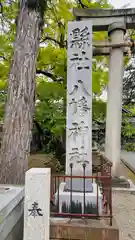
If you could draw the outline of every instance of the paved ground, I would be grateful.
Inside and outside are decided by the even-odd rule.
[[[135,240],[135,195],[131,195],[130,193],[120,193],[117,192],[113,193],[113,214],[118,225],[120,234],[120,239],[118,240]],[[135,184],[135,175],[131,172],[130,172],[128,168],[123,165],[121,162],[119,170],[120,171],[119,174],[131,179]]]
[[[113,214],[115,218],[119,228],[120,238],[119,240],[135,240],[135,195],[133,195],[126,193],[113,193]]]

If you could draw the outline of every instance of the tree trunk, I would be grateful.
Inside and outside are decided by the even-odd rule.
[[[35,95],[35,86],[36,66],[36,62],[39,46],[39,41],[41,33],[41,15],[37,8],[28,8],[28,2],[23,1],[21,6],[20,11],[17,22],[17,32],[15,41],[13,58],[11,64],[11,68],[8,81],[8,96],[6,108],[5,112],[4,129],[4,134],[1,148],[0,177],[0,183],[7,184],[24,184],[25,172],[28,167],[28,158],[30,150],[31,134],[33,115],[34,111]]]

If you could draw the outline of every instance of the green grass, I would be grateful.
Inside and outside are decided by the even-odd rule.
[[[128,178],[131,179],[134,184],[135,184],[135,174],[127,168],[127,170]]]

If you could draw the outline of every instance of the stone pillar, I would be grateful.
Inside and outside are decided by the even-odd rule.
[[[124,65],[123,48],[112,48],[110,51],[110,62],[109,73],[108,94],[107,108],[106,127],[105,152],[106,157],[113,162],[113,175],[117,176],[117,172],[120,161],[121,145],[121,133],[122,111],[122,85],[124,69],[123,66]],[[113,43],[119,43],[123,42],[124,38],[124,35],[126,31],[125,25],[124,23],[120,23],[116,22],[109,26],[108,33],[112,44]]]
[[[91,211],[95,214],[99,211],[99,216],[102,212],[102,196],[100,190],[97,186],[95,182],[92,183],[92,179],[85,179],[78,177],[81,176],[92,176],[92,22],[90,20],[86,21],[68,22],[68,29],[67,74],[67,114],[66,137],[66,174],[72,176],[78,176],[75,180],[75,178],[68,179],[60,184],[59,191],[56,192],[55,196],[55,200],[56,206],[59,206],[59,212],[68,213],[66,212],[77,213],[90,213]],[[97,207],[97,201],[98,203],[98,210]]]
[[[24,240],[49,240],[50,222],[50,169],[48,168],[33,168],[26,172],[25,183],[25,194],[24,213]]]
[[[92,23],[89,19],[88,21],[84,21],[78,22],[77,21],[68,23],[68,33],[67,72],[67,116],[66,139],[66,174],[71,175],[71,163],[72,165],[72,174],[77,176],[85,174],[84,173],[83,165],[86,164],[85,173],[87,175],[92,175]],[[72,187],[74,191],[83,191],[83,183],[82,179],[73,179],[72,183]],[[92,183],[91,179],[86,179],[85,183],[86,185],[85,187],[86,191],[92,191]],[[69,190],[70,187],[70,183],[66,185]]]

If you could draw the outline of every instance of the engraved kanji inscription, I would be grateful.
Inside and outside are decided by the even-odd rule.
[[[71,33],[70,32],[70,37],[71,35],[72,39],[70,43],[70,47],[72,48],[76,47],[74,48],[86,48],[84,47],[89,46],[89,38],[90,32],[89,34],[88,28],[86,25],[83,29],[77,28],[73,29]]]
[[[84,121],[81,121],[79,125],[77,122],[73,122],[72,125],[74,127],[70,128],[69,127],[69,132],[70,132],[68,137],[73,137],[73,140],[76,142],[78,136],[81,136],[81,145],[84,145],[84,138],[87,133],[89,129],[88,126],[85,125]]]
[[[72,152],[69,153],[69,158],[70,162],[77,162],[80,158],[78,148],[72,148]]]
[[[34,218],[38,216],[43,216],[42,211],[42,209],[38,207],[38,203],[36,202],[35,201],[32,205],[32,208],[27,210],[30,212],[29,216],[33,216]]]
[[[78,111],[80,114],[80,116],[84,116],[86,112],[87,113],[90,109],[88,105],[88,103],[85,97],[83,95],[78,101],[73,98],[72,99],[69,103],[70,106],[71,104],[72,109],[72,113],[73,115],[77,113]]]
[[[70,160],[69,158],[70,162],[77,163],[83,163],[88,164],[89,162],[87,159],[87,154],[84,150],[84,147],[82,146],[79,152],[78,148],[72,148],[72,152],[70,154],[69,152]]]
[[[84,146],[82,146],[80,150],[80,154],[79,152],[80,158],[77,162],[78,163],[83,163],[88,164],[89,162],[87,159],[87,154],[84,150]]]
[[[68,137],[71,137],[72,136],[74,141],[76,141],[78,134],[79,136],[79,132],[78,123],[77,122],[73,122],[72,125],[73,127],[69,129],[70,133]]]
[[[91,158],[92,146],[92,92],[92,21],[88,20],[85,20],[80,22],[76,21],[70,22],[68,24],[68,30],[67,53],[67,115],[66,140],[66,173],[69,174],[71,173],[71,169],[70,164],[73,164],[72,173],[76,175],[77,173],[81,174],[83,171],[82,164],[86,164],[86,175],[87,173],[91,174],[92,170],[92,162]]]
[[[78,102],[78,107],[80,110],[80,116],[84,116],[85,114],[85,112],[86,114],[88,110],[89,112],[90,108],[88,107],[88,103],[85,97],[84,96],[82,97],[81,98]]]
[[[81,51],[81,53],[73,53],[73,55],[70,59],[70,61],[71,63],[69,67],[71,68],[71,67],[75,66],[76,70],[83,70],[81,69],[89,70],[90,68],[89,63],[89,59],[86,55],[86,51]]]
[[[75,100],[75,98],[71,98],[73,99],[69,102],[69,104],[72,108],[72,114],[76,114],[77,113],[78,105],[78,101]]]
[[[81,139],[81,145],[84,146],[85,142],[85,135],[88,134],[89,128],[87,125],[86,126],[84,121],[81,121],[81,123],[79,127],[79,132],[82,138]]]
[[[84,93],[87,95],[91,96],[91,95],[86,89],[84,85],[84,82],[82,80],[78,80],[77,82],[79,85],[79,87],[76,83],[74,86],[71,92],[69,92],[69,95],[75,94],[78,90],[80,86],[81,87]]]

